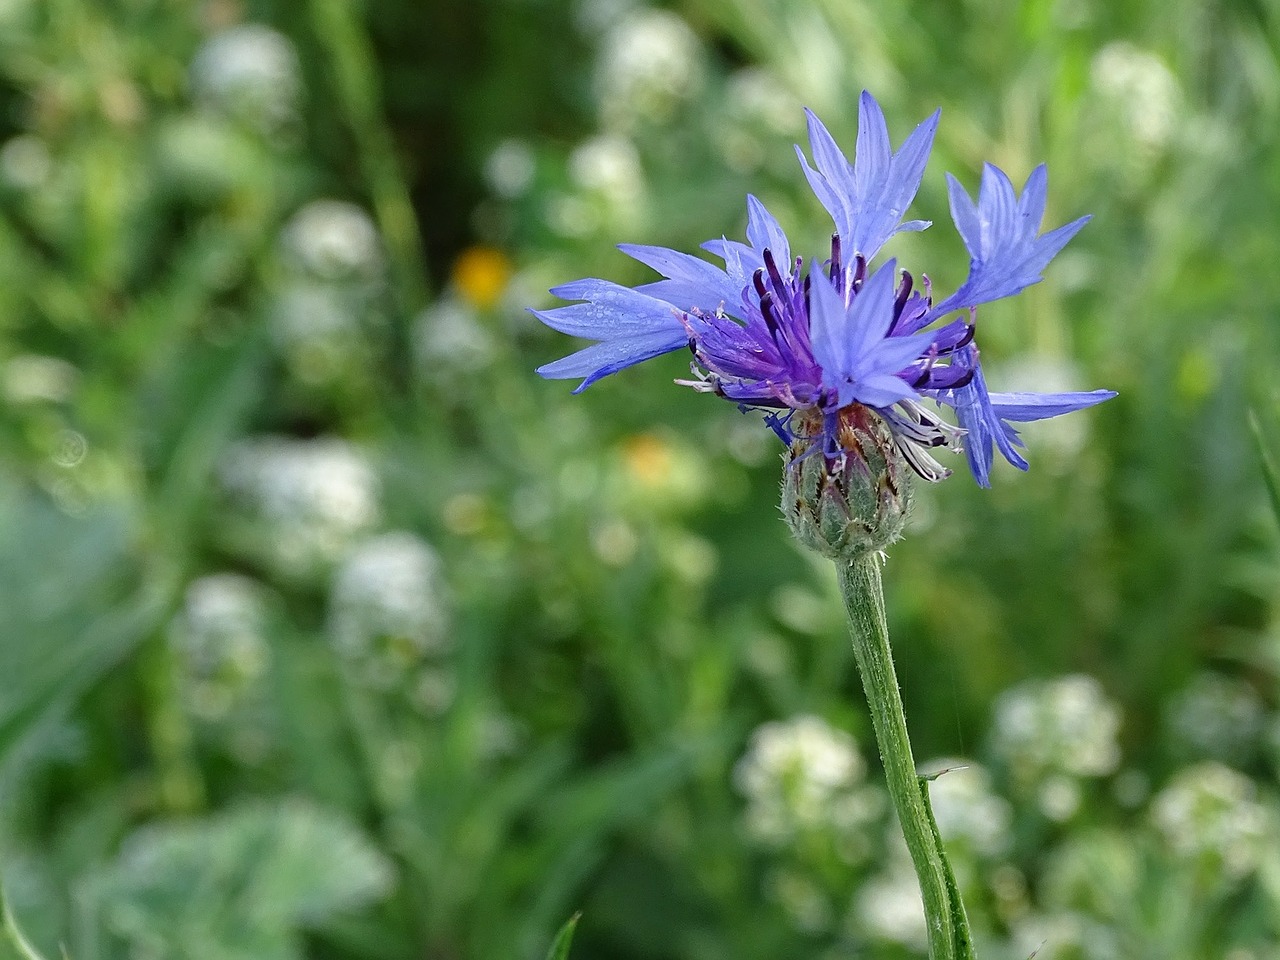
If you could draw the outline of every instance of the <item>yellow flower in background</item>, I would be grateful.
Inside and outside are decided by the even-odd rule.
[[[650,433],[642,433],[629,438],[624,445],[624,457],[630,474],[642,487],[657,488],[666,484],[671,474],[673,457],[671,448],[662,438]]]
[[[453,285],[467,302],[479,309],[490,309],[497,304],[506,288],[512,271],[510,262],[504,253],[494,248],[476,246],[466,249],[454,262],[452,274]]]

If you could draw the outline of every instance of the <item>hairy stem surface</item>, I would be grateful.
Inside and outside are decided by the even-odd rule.
[[[925,910],[930,960],[971,960],[973,954],[966,914],[930,807],[927,781],[916,773],[901,698],[889,644],[878,553],[870,551],[858,559],[837,561],[842,595],[848,613],[855,656],[868,704],[889,789],[919,881]]]

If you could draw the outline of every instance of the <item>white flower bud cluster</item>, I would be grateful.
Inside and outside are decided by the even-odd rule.
[[[926,922],[919,882],[903,849],[903,854],[894,857],[889,867],[871,879],[860,888],[856,896],[853,915],[856,923],[875,939],[900,944],[914,951],[925,951],[928,945]]]
[[[440,560],[434,550],[418,536],[407,532],[393,532],[363,542],[349,552],[335,573],[330,598],[328,625],[330,637],[340,654],[357,668],[363,680],[383,690],[417,675],[418,693],[425,698],[424,706],[437,709],[447,705],[451,692],[451,673],[440,663],[423,664],[446,653],[450,645],[448,605]]]
[[[1095,56],[1091,65],[1091,81],[1095,90],[1117,110],[1133,141],[1141,147],[1157,150],[1165,146],[1177,130],[1182,99],[1177,80],[1170,70],[1157,56],[1130,43],[1119,41],[1107,45]]]
[[[301,208],[285,226],[280,239],[282,259],[287,271],[269,314],[272,337],[292,370],[304,383],[325,383],[350,372],[354,360],[368,350],[368,334],[371,328],[371,309],[385,279],[385,261],[380,237],[372,218],[359,206],[343,201],[319,199]]]
[[[384,259],[381,241],[375,223],[364,209],[353,203],[330,199],[317,199],[303,206],[290,220],[284,229],[281,238],[285,255],[295,268],[320,280],[376,282],[383,275]]]
[[[184,689],[184,701],[195,716],[208,721],[221,720],[252,695],[253,689],[269,665],[270,653],[266,631],[266,613],[262,586],[248,578],[232,572],[202,576],[188,586],[182,606],[170,624],[169,636]]]
[[[769,157],[769,145],[775,143],[779,137],[790,138],[799,134],[798,118],[802,117],[802,103],[788,90],[788,85],[766,69],[754,66],[737,70],[726,81],[723,109],[717,112],[714,129],[710,132],[722,150],[727,163],[733,170],[746,174],[754,173],[761,168]]]
[[[1255,783],[1243,774],[1216,762],[1205,762],[1181,770],[1153,799],[1151,806],[1152,822],[1175,857],[1203,864],[1227,881],[1236,881],[1253,872],[1268,852],[1275,829],[1274,816],[1258,801]]]
[[[333,436],[309,440],[272,436],[261,436],[241,440],[228,451],[218,471],[222,486],[243,516],[242,546],[290,577],[305,576],[336,563],[354,541],[373,527],[379,518],[377,480],[370,464],[355,447]]]
[[[1121,759],[1117,736],[1121,722],[1121,710],[1105,693],[1096,679],[1078,673],[1049,680],[1024,683],[1003,693],[996,703],[993,737],[995,753],[1005,762],[1021,788],[1034,790],[1044,815],[1063,822],[1075,814],[1081,801],[1079,779],[1102,777],[1115,772]]]
[[[929,783],[929,793],[933,811],[941,836],[949,843],[959,841],[967,844],[975,853],[985,856],[998,856],[1009,848],[1012,811],[1008,802],[993,791],[989,772],[981,766],[965,760],[945,759],[925,764],[921,769],[946,771]]]
[[[596,81],[601,113],[606,126],[627,131],[641,122],[661,122],[669,117],[680,103],[696,96],[704,81],[701,44],[693,30],[677,14],[657,9],[640,9],[628,14],[615,24],[605,37],[599,57]]]
[[[80,371],[66,360],[57,357],[35,354],[19,354],[8,359],[0,369],[0,386],[5,400],[12,404],[37,403],[43,402],[58,403],[70,400],[81,379]]]
[[[29,191],[38,189],[49,180],[54,168],[54,160],[47,143],[33,134],[21,134],[6,141],[0,149],[0,179],[15,190]]]
[[[1204,673],[1197,676],[1170,704],[1166,717],[1170,742],[1178,746],[1188,759],[1214,759],[1229,763],[1242,763],[1251,759],[1261,740],[1266,719],[1266,709],[1258,695],[1248,683],[1215,673]]]
[[[537,169],[535,153],[526,141],[515,138],[509,138],[499,143],[487,159],[484,166],[485,179],[492,190],[500,196],[509,199],[515,199],[527,193],[533,182]]]
[[[1090,960],[1120,960],[1127,956],[1119,944],[1114,930],[1083,913],[1072,911],[1059,911],[1050,913],[1032,913],[1019,918],[1012,924],[1012,957],[1034,957],[1038,960],[1079,960],[1084,957]]]
[[[272,133],[294,120],[303,90],[302,75],[297,52],[288,37],[262,24],[242,24],[223,30],[206,41],[196,54],[190,69],[191,86],[198,102],[213,110],[245,121],[265,133]]]
[[[414,357],[419,376],[443,388],[462,383],[490,365],[496,356],[498,348],[493,335],[480,321],[475,308],[460,298],[449,297],[441,299],[424,309],[415,322],[413,330]]]
[[[1161,159],[1176,145],[1181,132],[1192,128],[1197,120],[1188,113],[1178,78],[1156,54],[1128,42],[1118,41],[1103,47],[1093,59],[1090,69],[1090,89],[1084,105],[1082,135],[1083,156],[1090,156],[1124,188],[1136,193],[1149,184]]]
[[[747,751],[735,766],[734,783],[747,801],[746,822],[750,834],[765,845],[780,846],[798,834],[818,831],[841,835],[865,832],[866,826],[878,816],[882,808],[882,797],[871,788],[863,785],[865,766],[852,737],[816,716],[804,715],[787,720],[766,723],[753,732]]]

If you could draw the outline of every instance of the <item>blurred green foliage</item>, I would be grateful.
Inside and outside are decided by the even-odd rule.
[[[935,805],[985,958],[1265,958],[1279,938],[1280,538],[1262,477],[1280,450],[1273,366],[1280,349],[1280,9],[1271,1],[952,0],[924,8],[896,0],[499,0],[479,5],[327,0],[3,0],[0,19],[0,871],[17,925],[45,957],[489,959],[544,957],[566,917],[581,909],[571,956],[585,960],[759,960],[920,955],[914,884],[888,816],[831,572],[790,545],[775,508],[779,451],[757,419],[670,385],[686,361],[669,357],[608,379],[577,398],[531,371],[573,346],[523,313],[552,285],[588,274],[636,283],[644,272],[612,249],[621,240],[679,247],[742,231],[751,190],[813,251],[829,231],[794,164],[807,104],[850,144],[860,88],[883,102],[895,140],[941,104],[940,139],[914,211],[936,227],[895,240],[895,253],[949,290],[967,266],[946,212],[945,169],[972,187],[985,159],[1019,179],[1046,160],[1054,224],[1090,211],[1096,218],[1027,295],[982,311],[984,360],[1002,387],[1114,387],[1121,396],[1096,410],[1026,429],[1032,472],[998,471],[990,492],[959,476],[925,491],[886,572],[891,624],[917,756],[954,769],[934,782]]]

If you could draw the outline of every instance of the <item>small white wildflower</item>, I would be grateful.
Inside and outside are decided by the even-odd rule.
[[[383,251],[377,228],[368,213],[357,204],[331,199],[321,199],[310,202],[293,215],[281,235],[286,257],[297,267],[319,280],[374,282],[381,276],[383,265]]]
[[[1079,782],[1072,776],[1061,774],[1053,774],[1044,779],[1038,786],[1036,793],[1036,800],[1042,812],[1051,820],[1058,822],[1064,822],[1070,819],[1079,811],[1083,798]]]
[[[3,386],[5,398],[15,404],[45,401],[50,402],[63,402],[70,399],[80,380],[80,370],[61,358],[34,354],[20,354],[9,359],[3,366]]]
[[[928,945],[928,936],[919,882],[908,861],[902,858],[895,860],[888,870],[872,878],[859,889],[855,902],[855,917],[868,934],[879,940],[900,944],[913,950],[924,951]]]
[[[357,545],[344,559],[335,574],[330,598],[329,629],[335,645],[346,656],[358,659],[373,658],[387,661],[386,666],[398,674],[416,665],[422,658],[442,652],[449,644],[447,603],[440,560],[433,549],[419,537],[409,532],[392,532]]]
[[[1248,683],[1213,673],[1202,673],[1174,698],[1167,711],[1166,718],[1172,741],[1188,758],[1207,758],[1239,763],[1249,761],[1261,739],[1265,718],[1265,707],[1256,692]]]
[[[1050,792],[1062,793],[1055,778],[1101,777],[1115,772],[1120,760],[1118,736],[1122,716],[1118,706],[1106,696],[1100,684],[1092,677],[1076,674],[1045,681],[1032,681],[1007,690],[998,698],[995,709],[994,744],[997,753],[1008,765],[1021,786],[1037,789],[1050,782]]]
[[[943,838],[948,841],[965,840],[979,855],[994,856],[1004,852],[1009,846],[1012,815],[1009,803],[992,791],[989,773],[979,765],[961,760],[945,759],[926,764],[925,769],[947,770],[929,783],[929,791],[933,812]]]
[[[603,195],[617,202],[626,202],[634,199],[639,191],[643,176],[639,155],[630,140],[613,134],[595,137],[583,142],[571,153],[569,160],[569,172],[572,179],[583,188]]]
[[[585,236],[598,227],[601,219],[599,213],[592,205],[582,198],[561,193],[552,193],[546,199],[544,205],[544,218],[548,226],[559,235],[572,238]]]
[[[508,199],[514,199],[526,193],[531,185],[536,171],[536,165],[533,152],[527,143],[521,140],[510,138],[501,142],[487,158],[484,168],[485,178],[495,193]]]
[[[201,577],[188,585],[183,604],[170,625],[169,638],[177,658],[186,696],[184,701],[196,715],[208,720],[220,719],[244,699],[266,669],[270,653],[266,637],[266,615],[263,590],[256,582],[238,574],[223,573]]]
[[[668,118],[679,102],[695,97],[703,82],[702,53],[699,40],[683,19],[668,11],[645,8],[626,14],[607,34],[600,54],[597,81],[602,113],[607,125],[617,129],[628,129],[638,121],[660,122]]]
[[[245,24],[231,27],[214,35],[198,51],[191,65],[191,85],[198,101],[216,110],[248,121],[269,133],[293,119],[302,93],[302,75],[296,50],[288,37],[262,24]]]
[[[1255,784],[1246,776],[1217,762],[1204,762],[1181,770],[1152,800],[1151,811],[1152,820],[1169,848],[1177,857],[1210,866],[1228,881],[1239,880],[1255,870],[1268,851],[1268,845],[1274,834],[1274,820],[1257,800]]]
[[[739,122],[750,124],[777,134],[789,135],[796,131],[801,112],[799,100],[791,94],[785,82],[763,68],[751,67],[735,71],[728,79],[725,92],[726,107]]]
[[[797,125],[802,123],[801,103],[790,93],[786,84],[764,69],[753,67],[736,71],[727,81],[723,110],[718,112],[709,133],[728,166],[739,173],[752,174],[759,170],[771,156],[780,157],[790,155],[781,149],[798,131]],[[770,206],[777,215],[787,212],[777,201],[771,201]]]
[[[1123,957],[1114,931],[1103,924],[1081,913],[1064,911],[1046,914],[1026,914],[1011,924],[1013,946],[1012,955],[1020,957],[1034,957],[1038,960],[1078,960],[1083,957],[1093,960],[1119,960]]]
[[[457,689],[457,674],[449,665],[426,666],[419,671],[412,694],[412,700],[423,713],[434,716],[442,714],[453,704]]]
[[[365,368],[375,343],[368,300],[350,286],[304,279],[287,282],[275,293],[268,317],[269,333],[290,373],[304,384],[325,385],[356,375]]]
[[[829,927],[833,919],[831,906],[821,887],[811,876],[791,870],[775,870],[768,875],[766,890],[769,896],[781,906],[795,928],[800,931],[811,935],[821,933]]]
[[[639,0],[576,0],[573,11],[573,19],[575,24],[582,33],[591,34],[603,32],[615,25],[624,17],[634,11],[639,4]]]
[[[1136,143],[1151,148],[1160,148],[1169,142],[1177,128],[1182,99],[1176,78],[1170,70],[1157,56],[1124,40],[1106,45],[1095,57],[1091,66],[1091,80],[1094,87],[1119,113]]]
[[[16,189],[26,191],[38,188],[48,180],[53,166],[51,154],[43,140],[32,134],[22,134],[9,139],[0,149],[0,178]]]
[[[270,328],[273,338],[280,347],[288,347],[347,334],[357,327],[359,319],[349,304],[332,285],[323,284],[293,283],[285,286],[278,294],[270,314]]]
[[[271,436],[243,439],[229,450],[220,465],[220,478],[223,488],[247,517],[256,540],[255,545],[287,575],[299,575],[334,563],[357,537],[369,530],[378,520],[377,481],[369,462],[351,445],[334,437],[308,440]]]
[[[988,375],[992,382],[999,382],[1009,391],[1069,392],[1080,390],[1083,379],[1074,365],[1059,358],[1043,355],[1022,355],[1005,362]],[[1089,440],[1089,418],[1057,417],[1034,423],[1027,428],[1029,432],[1034,432],[1037,454],[1043,450],[1049,459],[1049,464],[1061,472],[1073,470]]]
[[[734,773],[735,784],[748,803],[746,818],[750,832],[765,843],[779,843],[800,831],[857,827],[860,823],[849,824],[850,812],[858,813],[857,805],[850,807],[846,801],[864,777],[864,764],[852,737],[816,716],[804,715],[785,721],[766,722],[753,733],[746,753],[737,763]]]
[[[444,298],[429,306],[418,316],[413,327],[413,343],[417,367],[422,378],[445,385],[483,369],[493,362],[498,349],[494,336],[481,324],[475,309],[459,298]]]

